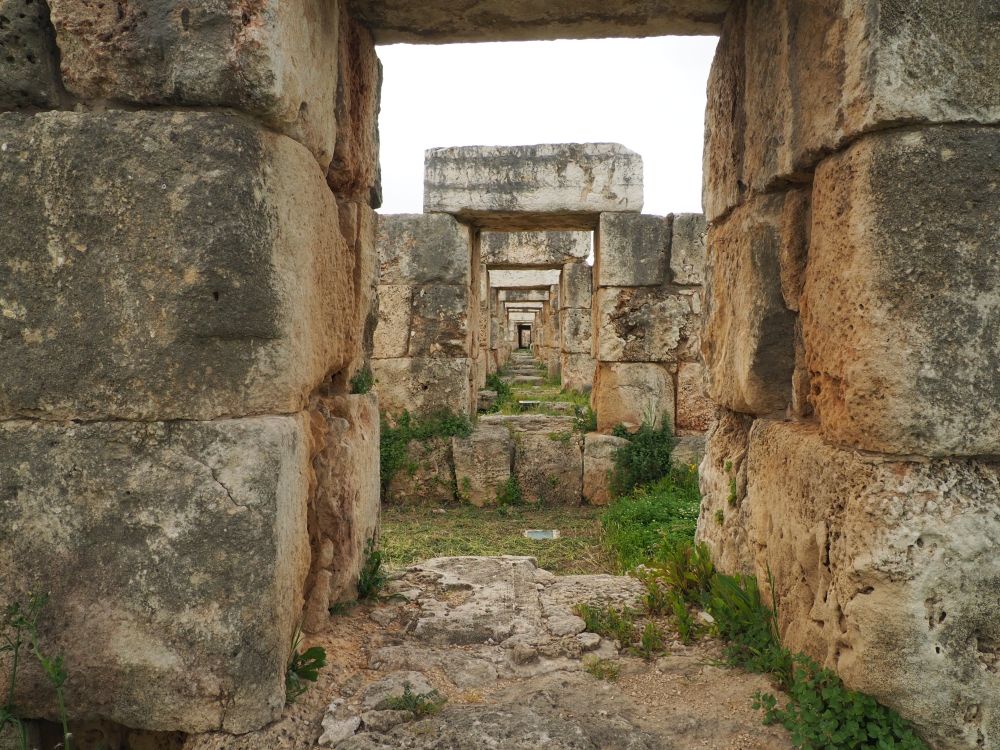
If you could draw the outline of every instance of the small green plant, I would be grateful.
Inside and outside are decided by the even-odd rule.
[[[722,509],[717,509],[714,515],[714,519],[717,525],[722,526],[724,525],[725,517],[724,513]]]
[[[383,556],[381,551],[377,549],[375,539],[373,538],[366,543],[364,563],[360,572],[358,583],[358,597],[360,601],[377,596],[388,580],[383,567]]]
[[[518,506],[524,503],[522,491],[518,482],[515,476],[511,475],[499,489],[497,495],[497,501],[500,508],[505,508],[511,506]]]
[[[764,724],[780,724],[790,732],[793,744],[798,748],[840,750],[865,750],[869,748],[901,750],[926,750],[927,746],[895,712],[877,703],[872,697],[847,689],[837,675],[803,656],[795,657],[792,679],[788,691],[789,700],[784,708],[778,707],[776,698],[770,694],[757,693],[754,698],[753,707],[764,711]]]
[[[583,661],[584,669],[595,678],[607,681],[616,681],[620,676],[620,665],[610,660],[590,656]]]
[[[436,438],[467,437],[472,433],[472,424],[467,416],[454,413],[446,410],[442,410],[417,418],[404,411],[397,418],[394,426],[383,417],[381,421],[380,450],[380,481],[384,497],[390,483],[399,470],[408,467],[416,471],[416,466],[407,457],[408,449],[411,442],[416,441],[421,443]]]
[[[694,604],[703,604],[707,594],[710,590],[716,574],[709,548],[703,543],[695,545],[688,543],[681,543],[663,548],[654,569],[668,587],[685,601]]]
[[[513,405],[516,406],[513,390],[510,384],[503,380],[502,373],[492,373],[487,376],[486,381],[486,385],[487,389],[497,392],[497,398],[489,411],[493,413],[501,412],[505,406]]]
[[[568,446],[572,438],[572,433],[563,431],[564,432],[556,432],[548,433],[548,436],[551,441],[560,443],[561,445]]]
[[[663,652],[664,648],[664,641],[661,629],[653,621],[648,621],[643,628],[636,651],[647,660],[651,660],[658,654]]]
[[[717,573],[712,580],[708,608],[715,621],[715,630],[727,643],[725,649],[727,663],[750,671],[775,675],[782,687],[788,687],[792,673],[792,655],[781,646],[775,613],[764,601],[755,577],[738,575],[734,576]]]
[[[343,601],[332,604],[328,609],[331,616],[340,616],[348,614],[351,611],[357,606],[358,602],[356,601]]]
[[[660,580],[655,574],[649,573],[645,573],[639,577],[646,587],[646,593],[643,600],[646,610],[650,614],[656,616],[664,615],[670,612],[670,598],[671,592]]]
[[[448,700],[436,690],[425,693],[417,693],[413,691],[412,686],[408,681],[403,683],[403,694],[399,696],[392,696],[381,702],[380,707],[384,710],[410,711],[418,718],[437,714]]]
[[[457,496],[464,502],[470,502],[472,485],[470,477],[464,475],[458,483]]]
[[[582,602],[574,608],[574,612],[585,621],[586,630],[610,638],[618,640],[622,646],[626,646],[634,642],[635,632],[635,615],[629,608],[617,609],[610,607],[601,607]]]
[[[670,606],[676,628],[682,642],[687,645],[693,642],[696,630],[695,625],[683,596],[676,591],[672,591],[669,597]]]
[[[46,595],[30,594],[26,605],[15,601],[8,606],[0,623],[0,653],[10,653],[10,671],[5,702],[0,708],[0,733],[9,726],[14,730],[20,750],[28,750],[28,738],[27,729],[14,704],[14,695],[16,690],[18,670],[25,653],[30,654],[40,666],[48,681],[55,691],[61,722],[63,735],[62,750],[71,750],[72,735],[69,730],[64,688],[68,675],[61,655],[53,657],[46,655],[41,648],[39,633],[39,623],[42,611],[49,600]]]
[[[614,467],[610,476],[609,489],[614,497],[624,496],[639,486],[654,482],[668,475],[671,470],[671,453],[675,444],[669,421],[665,415],[661,420],[661,427],[656,427],[650,422],[644,422],[635,433],[631,433],[621,424],[612,429],[613,435],[627,439],[628,443],[618,448],[614,457]]]
[[[286,695],[286,704],[290,705],[308,690],[308,683],[315,683],[318,677],[319,670],[326,666],[326,653],[323,647],[315,646],[308,649],[303,652],[299,650],[301,643],[301,624],[296,628],[292,641],[285,679]]]
[[[369,365],[366,363],[352,378],[350,382],[351,394],[365,394],[369,393],[374,385],[375,380],[374,375]]]
[[[729,481],[729,493],[727,499],[728,505],[733,508],[737,507],[738,503],[738,492],[736,478],[731,478]]]
[[[584,434],[597,431],[597,416],[595,411],[588,405],[581,406],[576,404],[574,407],[574,420],[573,427],[574,431]]]

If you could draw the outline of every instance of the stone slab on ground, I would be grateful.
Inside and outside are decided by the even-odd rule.
[[[468,438],[452,437],[452,452],[454,460],[456,485],[459,498],[478,507],[496,504],[499,491],[507,484],[510,478],[514,456],[514,442],[510,431],[499,425],[479,423]]]
[[[0,391],[0,416],[100,419],[197,419],[299,411],[322,379],[350,364],[352,331],[362,329],[367,311],[357,311],[352,258],[338,228],[338,206],[307,149],[240,116],[218,112],[111,112],[0,114],[0,225],[20,228],[5,238],[5,271],[0,276],[0,358],[5,364],[4,390]],[[196,181],[175,166],[181,152]]]
[[[592,229],[599,213],[606,212],[639,212],[643,199],[643,170],[641,156],[619,144],[606,143],[581,144],[548,144],[525,146],[475,146],[432,149],[425,153],[424,212],[429,213],[450,213],[488,226],[493,222],[510,229],[529,228],[533,216],[555,230],[562,222],[571,228]]]
[[[303,602],[303,590],[310,557],[305,500],[310,490],[310,447],[305,415],[197,422],[71,424],[20,420],[0,423],[0,577],[0,609],[34,591],[50,595],[39,626],[47,652],[64,655],[69,676],[66,699],[74,719],[105,718],[131,727],[160,730],[249,732],[279,718],[284,706],[287,651]],[[29,715],[57,717],[54,694],[39,670],[30,665],[18,677],[17,705]]]

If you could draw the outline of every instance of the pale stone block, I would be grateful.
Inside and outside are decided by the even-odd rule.
[[[692,431],[705,432],[715,420],[715,403],[707,396],[707,379],[704,366],[698,362],[683,362],[678,365],[677,374],[677,400],[676,409],[677,415],[676,428],[680,431]]]
[[[584,308],[589,310],[592,306],[593,280],[593,267],[585,263],[569,263],[563,266],[563,270],[560,282],[560,295],[559,306],[564,309],[569,308]]]
[[[473,351],[472,331],[469,319],[470,301],[468,288],[451,285],[429,284],[413,288],[412,311],[409,342],[409,355],[413,357],[430,356],[463,357]]]
[[[591,320],[591,311],[587,309],[564,309],[559,312],[561,335],[561,351],[565,353],[585,354],[589,356],[592,349]]]
[[[311,155],[299,144],[239,116],[219,112],[111,112],[0,114],[0,225],[19,229],[4,236],[0,287],[0,358],[5,364],[4,385],[0,392],[0,416],[99,419],[210,419],[222,416],[296,412],[327,374],[341,370],[356,357],[351,331],[364,327],[355,303],[353,260],[340,231],[337,205]],[[184,154],[184,169],[178,169],[178,154]]]
[[[380,284],[378,288],[378,321],[374,334],[374,344],[373,357],[381,359],[404,357],[408,356],[412,307],[413,286],[401,284]]]
[[[64,655],[68,674],[66,701],[72,717],[103,718],[132,727],[165,731],[246,733],[280,718],[285,702],[284,680],[289,646],[301,609],[310,556],[306,508],[311,472],[306,416],[189,422],[104,422],[85,424],[21,421],[0,422],[0,596],[0,609],[36,590],[50,595],[39,625],[47,653]],[[16,703],[28,716],[58,716],[54,693],[39,671],[28,668],[18,677]]]
[[[614,468],[615,455],[620,448],[628,444],[628,439],[597,433],[588,433],[585,437],[584,460],[583,494],[586,502],[592,505],[607,505],[611,499],[609,484],[610,475]]]
[[[706,250],[706,239],[707,229],[704,214],[679,214],[672,217],[670,252],[670,267],[672,280],[675,284],[688,285],[699,285],[704,283],[704,270]]]
[[[710,229],[705,289],[705,311],[702,332],[702,352],[709,376],[709,395],[717,402],[735,411],[754,414],[766,414],[784,410],[791,399],[791,384],[794,365],[794,314],[785,307],[781,288],[779,256],[784,239],[782,218],[787,195],[778,194],[755,198]]]
[[[365,563],[366,546],[376,540],[379,522],[380,502],[379,460],[380,428],[378,401],[374,393],[320,398],[312,422],[314,453],[312,462],[317,484],[313,504],[316,525],[313,529],[313,561],[303,622],[306,631],[319,630],[329,622],[329,607],[335,602],[356,600],[358,577]]]
[[[470,230],[449,216],[443,215],[408,214],[390,215],[382,214],[379,218],[377,241],[380,266],[379,280],[381,284],[453,284],[461,286],[472,286],[471,246]]]
[[[63,83],[70,92],[85,100],[112,100],[140,105],[229,107],[254,115],[273,128],[297,140],[312,151],[324,171],[331,162],[337,131],[338,4],[327,0],[266,0],[238,7],[217,3],[188,4],[179,0],[133,0],[120,6],[115,3],[82,3],[77,0],[49,0],[60,53]]]
[[[658,286],[666,280],[671,234],[670,218],[653,215],[610,213],[601,215],[597,237],[593,275],[595,287],[619,287]]]
[[[481,250],[483,262],[491,266],[548,266],[561,265],[572,259],[585,260],[591,251],[591,232],[536,232],[482,232],[481,237]]]
[[[514,443],[510,432],[502,425],[480,424],[468,438],[452,438],[452,453],[454,458],[456,483],[459,498],[478,507],[496,504],[498,493],[511,477],[514,454]]]
[[[614,363],[598,362],[590,403],[597,414],[599,432],[609,433],[616,424],[624,424],[626,428],[636,429],[644,422],[659,425],[664,417],[673,425],[675,420],[673,379],[668,369],[662,365],[647,363]]]
[[[583,452],[582,439],[574,430],[574,419],[569,417],[538,415],[523,415],[483,417],[480,422],[500,426],[511,431],[515,447],[514,474],[526,502],[550,505],[580,505],[582,496]]]
[[[412,441],[407,445],[405,461],[390,481],[385,491],[384,500],[389,503],[411,505],[445,504],[455,501],[455,477],[450,438],[432,438],[421,442]]]
[[[700,302],[692,293],[670,293],[661,287],[598,288],[594,313],[598,327],[595,337],[597,360],[604,362],[676,362],[682,358],[693,358],[697,356],[699,345],[700,317],[696,308]]]
[[[448,213],[487,221],[491,216],[513,229],[518,216],[542,215],[553,229],[561,216],[592,215],[607,211],[634,212],[641,210],[643,198],[642,157],[619,144],[590,143],[585,144],[549,144],[526,146],[477,146],[431,149],[425,153],[424,212],[429,213]]]
[[[1000,192],[995,187],[1000,166],[1000,132],[991,128],[949,126],[866,136],[844,152],[823,162],[817,172],[814,193],[812,242],[802,302],[802,320],[806,359],[811,374],[813,403],[827,440],[873,451],[928,455],[1000,454],[1000,337],[1000,267],[997,263],[996,217],[1000,215]]]
[[[786,647],[806,652],[838,672],[849,687],[867,693],[913,722],[932,747],[974,748],[1000,734],[1000,602],[996,596],[1000,562],[996,552],[1000,531],[996,500],[1000,492],[1000,477],[996,463],[952,460],[891,461],[887,458],[834,447],[822,440],[815,425],[758,420],[750,432],[747,496],[751,516],[750,538],[758,581],[773,573],[779,598],[779,624]]]
[[[413,414],[423,414],[446,409],[462,414],[473,414],[475,407],[475,395],[472,363],[466,358],[430,357],[410,357],[371,361],[376,380],[375,390],[378,394],[381,409],[387,414],[397,414],[405,410]]]
[[[589,394],[592,390],[595,376],[596,362],[589,353],[570,353],[562,352],[560,359],[560,369],[561,381],[563,388]]]

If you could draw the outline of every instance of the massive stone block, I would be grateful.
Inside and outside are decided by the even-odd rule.
[[[788,240],[782,222],[786,194],[756,198],[709,230],[705,293],[705,310],[702,333],[702,352],[709,375],[709,393],[715,401],[735,411],[754,414],[765,414],[783,410],[791,400],[791,385],[794,366],[794,314],[785,307],[782,295],[779,265],[782,243]]]
[[[408,355],[413,302],[413,286],[405,284],[379,284],[378,289],[379,302],[378,313],[378,322],[374,332],[374,343],[373,358],[382,359],[404,357]]]
[[[707,232],[705,218],[703,214],[680,214],[674,216],[672,220],[670,251],[670,263],[671,279],[675,284],[688,285],[700,285],[704,283],[704,270],[706,251],[706,236]]]
[[[666,280],[666,269],[668,265],[671,236],[671,219],[660,216],[613,213],[601,215],[596,244],[594,275],[594,287],[614,287],[658,286]]]
[[[445,214],[380,215],[377,240],[380,266],[379,278],[380,284],[425,284],[434,283],[472,286],[472,247],[469,229]]]
[[[49,19],[49,10],[45,3],[32,0],[0,0],[0,60],[4,60],[0,72],[0,110],[30,107],[53,108],[64,104],[65,94],[61,85],[55,35]]]
[[[838,671],[848,686],[866,692],[912,721],[934,748],[988,748],[1000,738],[1000,560],[995,553],[1000,542],[1000,468],[996,463],[948,460],[906,462],[836,448],[822,440],[815,426],[759,420],[751,430],[747,466],[747,498],[751,513],[750,539],[759,581],[773,573],[779,593],[779,622],[786,647],[807,652]]]
[[[376,387],[381,409],[388,414],[397,414],[407,409],[411,414],[428,413],[446,409],[462,414],[474,414],[475,410],[474,368],[469,358],[427,357],[409,357],[372,361],[372,368],[376,378]]]
[[[565,353],[585,354],[590,355],[592,348],[591,321],[591,311],[586,309],[564,309],[559,312],[561,335],[561,351]]]
[[[709,428],[715,419],[715,405],[707,395],[707,380],[704,366],[698,362],[681,362],[677,369],[677,386],[676,427],[678,431],[687,431],[704,432]]]
[[[614,363],[598,362],[590,404],[597,414],[599,432],[607,433],[618,424],[623,424],[630,429],[636,429],[645,421],[659,425],[664,417],[674,424],[674,390],[673,379],[667,368],[661,365],[646,363]]]
[[[585,437],[584,460],[583,491],[584,500],[592,505],[607,505],[611,499],[609,487],[610,475],[614,468],[614,460],[618,450],[623,446],[628,444],[628,439],[597,433],[588,433]]]
[[[593,281],[593,267],[585,263],[567,263],[563,268],[560,284],[560,298],[559,305],[561,309],[572,308],[579,308],[590,309],[592,305]]]
[[[390,481],[385,491],[384,501],[391,503],[413,505],[441,504],[454,502],[456,498],[456,491],[454,468],[450,438],[432,438],[424,441],[410,441],[406,448],[405,461]]]
[[[670,293],[661,288],[647,287],[624,288],[602,288],[597,291],[594,312],[598,327],[595,338],[597,359],[603,362],[676,362],[682,358],[691,359],[697,357],[698,347],[700,299],[692,292]]]
[[[131,727],[158,730],[249,732],[278,718],[284,706],[284,676],[292,634],[301,610],[309,556],[305,497],[310,493],[309,444],[304,416],[192,422],[120,422],[81,424],[23,421],[0,422],[0,599],[0,608],[39,590],[50,594],[40,625],[46,651],[66,657],[66,700],[74,719],[105,718]],[[38,668],[28,664],[19,676],[16,703],[28,716],[57,717],[55,697]]]
[[[560,357],[560,375],[563,388],[589,394],[592,390],[595,376],[596,362],[589,353],[569,353],[563,352]]]
[[[18,228],[4,236],[0,278],[0,356],[6,367],[0,393],[0,418],[18,415],[58,418],[207,419],[221,416],[296,412],[324,377],[343,368],[353,358],[348,332],[364,326],[355,309],[354,262],[339,231],[337,205],[311,155],[301,145],[238,116],[220,113],[117,112],[97,113],[0,114],[0,225]],[[184,169],[178,169],[178,154],[184,154]]]
[[[731,10],[720,45],[714,79],[724,85],[711,95],[707,130],[713,134],[705,153],[712,170],[706,170],[706,209],[712,221],[740,202],[746,189],[761,191],[806,175],[823,156],[863,134],[900,123],[1000,122],[1000,22],[991,3],[970,3],[959,0],[919,0],[901,6],[893,0],[752,0]]]
[[[406,0],[360,0],[352,4],[352,10],[375,31],[380,43],[415,42],[517,41],[543,39],[656,36],[682,34],[717,34],[718,24],[728,4],[722,0],[658,0],[654,3],[629,0],[609,5],[602,0],[568,1],[534,0],[513,6],[503,0],[480,0],[472,7],[450,0],[434,0],[415,6]]]
[[[491,266],[560,266],[568,261],[576,259],[585,260],[591,252],[592,236],[590,232],[537,232],[482,232],[481,237],[481,255],[483,262]]]
[[[492,222],[508,229],[530,228],[531,216],[539,217],[549,228],[559,228],[559,217],[564,217],[567,228],[593,229],[597,214],[608,211],[635,212],[641,210],[643,173],[641,156],[618,144],[586,144],[548,144],[528,146],[476,146],[433,149],[425,153],[425,173],[424,211],[456,214],[488,226]],[[529,223],[518,227],[518,219]]]
[[[929,455],[1000,454],[1000,338],[1000,267],[997,263],[997,218],[1000,214],[1000,190],[996,189],[1000,160],[1000,130],[957,126],[870,135],[820,166],[815,183],[812,239],[801,308],[806,358],[812,380],[812,399],[827,439],[875,451]]]
[[[411,325],[408,354],[415,357],[429,356],[462,357],[473,351],[472,334],[469,318],[470,307],[469,290],[465,287],[450,285],[428,284],[413,289]]]
[[[492,416],[482,418],[480,423],[493,424],[512,431],[515,448],[514,474],[525,501],[533,503],[568,505],[580,505],[582,495],[583,465],[583,447],[581,437],[574,430],[573,418],[541,415]]]
[[[478,507],[496,504],[499,492],[511,478],[514,455],[514,442],[510,431],[501,425],[484,423],[477,426],[473,433],[467,438],[452,438],[452,454],[454,459],[456,484],[459,498]]]
[[[311,149],[324,171],[331,161],[336,137],[338,30],[338,5],[324,0],[262,0],[252,3],[186,3],[179,0],[136,0],[121,6],[115,3],[82,3],[77,0],[48,0],[57,34],[64,83],[70,92],[85,100],[111,100],[147,105],[231,107],[249,113]]]
[[[356,600],[358,577],[365,563],[366,546],[376,541],[379,522],[380,500],[379,462],[380,426],[377,396],[373,393],[361,395],[347,395],[320,399],[310,419],[315,452],[311,463],[317,480],[310,510],[310,532],[313,556],[302,628],[308,631],[320,630],[329,620],[329,606],[339,601]]]

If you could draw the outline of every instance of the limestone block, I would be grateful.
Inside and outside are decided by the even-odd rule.
[[[636,429],[645,421],[659,425],[664,416],[674,425],[674,390],[673,379],[667,368],[661,365],[649,363],[616,363],[598,362],[596,369],[591,401],[592,407],[597,414],[599,431],[607,433],[617,424],[623,424],[630,429]]]
[[[308,631],[320,630],[329,620],[328,609],[333,603],[357,599],[357,580],[364,564],[367,544],[376,540],[379,523],[380,499],[379,465],[380,425],[377,396],[373,393],[359,395],[345,395],[321,399],[311,420],[315,448],[312,463],[317,482],[311,510],[311,529],[313,558],[302,628]]]
[[[679,467],[686,467],[692,471],[697,471],[698,466],[706,454],[706,437],[702,434],[679,435],[671,453],[672,464]]]
[[[778,194],[755,198],[709,230],[705,293],[705,311],[702,332],[702,352],[709,376],[709,394],[713,400],[735,411],[756,414],[766,414],[784,409],[791,399],[791,382],[794,365],[794,314],[785,307],[781,289],[779,258],[782,241],[782,215],[787,196]]]
[[[803,650],[838,671],[848,686],[866,692],[912,721],[931,746],[951,749],[990,746],[1000,734],[1000,599],[1000,560],[995,553],[1000,539],[1000,517],[996,500],[1000,491],[1000,472],[996,463],[947,460],[896,461],[834,447],[822,440],[816,426],[761,420],[751,429],[748,465],[747,502],[751,509],[750,533],[758,580],[765,580],[768,568],[774,575],[779,597],[779,624],[786,647]]]
[[[596,363],[592,356],[588,353],[577,354],[562,352],[560,359],[560,369],[561,383],[563,388],[583,393],[590,393],[593,387],[595,375]]]
[[[467,356],[471,350],[471,331],[469,318],[470,302],[468,288],[452,285],[431,284],[414,287],[409,348],[409,356],[435,356],[458,357]]]
[[[609,484],[610,475],[614,468],[614,459],[619,448],[628,444],[628,439],[597,433],[588,433],[585,437],[584,460],[583,491],[584,500],[592,505],[607,505],[611,499]]]
[[[522,214],[542,214],[551,228],[557,228],[558,216],[593,215],[606,211],[639,212],[643,199],[643,169],[641,157],[620,144],[589,143],[585,144],[549,144],[525,146],[477,146],[431,149],[425,153],[424,212],[429,213],[448,213],[474,218],[495,217],[512,229],[511,220]]]
[[[715,418],[715,404],[707,395],[707,378],[704,366],[698,362],[683,362],[678,365],[677,378],[676,428],[680,431],[693,431],[704,432],[710,427]]]
[[[550,505],[580,505],[582,496],[583,460],[582,441],[578,433],[573,430],[573,417],[532,415],[509,417],[504,423],[512,429],[515,448],[514,473],[525,501]]]
[[[348,195],[366,201],[375,209],[381,205],[381,178],[379,160],[379,137],[378,124],[382,79],[382,66],[377,56],[371,31],[352,17],[348,10],[348,2],[330,3],[339,10],[339,40],[337,45],[336,110],[336,140],[328,175],[328,182],[332,190],[339,195]]]
[[[482,232],[481,237],[481,253],[483,262],[491,266],[559,266],[572,259],[585,260],[591,252],[592,236],[591,232],[557,232],[529,231],[527,232]]]
[[[654,5],[638,0],[622,0],[611,5],[601,0],[572,1],[533,0],[512,5],[506,0],[480,0],[475,7],[476,13],[466,15],[467,6],[455,0],[426,0],[417,7],[407,0],[366,0],[352,4],[352,10],[369,26],[375,30],[379,42],[384,44],[401,42],[422,43],[433,42],[516,41],[547,39],[656,36],[682,34],[718,34],[718,25],[728,5],[724,0],[660,0]]]
[[[671,235],[671,220],[667,217],[639,214],[610,213],[601,215],[596,244],[594,274],[594,287],[617,287],[658,286],[666,280],[666,269],[668,264]]]
[[[671,279],[675,284],[690,285],[699,285],[704,283],[704,270],[706,251],[706,239],[707,229],[704,214],[680,214],[672,217],[670,252],[670,263]]]
[[[480,424],[468,438],[452,438],[452,451],[454,458],[456,484],[460,499],[478,507],[496,504],[498,493],[510,479],[514,455],[514,443],[511,433],[502,425]]]
[[[301,145],[238,116],[223,113],[117,111],[102,113],[47,112],[33,116],[0,114],[0,224],[19,228],[4,236],[0,280],[0,358],[5,364],[0,416],[24,415],[50,418],[209,419],[221,416],[296,412],[323,378],[352,361],[351,331],[362,326],[355,309],[354,262],[340,233],[337,206],[312,157]]]
[[[639,287],[598,289],[594,310],[598,327],[594,340],[598,360],[605,362],[677,362],[680,358],[695,358],[698,352],[700,319],[698,312],[699,299],[690,293],[672,293],[660,287]]]
[[[429,357],[410,357],[371,361],[376,380],[375,390],[378,394],[381,409],[387,414],[398,414],[405,410],[413,414],[424,414],[446,409],[462,414],[473,414],[475,408],[471,361],[465,358]]]
[[[958,0],[918,0],[901,8],[892,0],[751,0],[745,10],[735,9],[725,23],[732,31],[721,38],[717,60],[720,77],[732,82],[733,97],[714,95],[718,106],[709,105],[707,131],[732,134],[733,138],[709,138],[706,207],[711,221],[742,200],[744,190],[761,191],[806,175],[822,157],[865,133],[900,123],[1000,122],[1000,22],[990,4],[971,4]]]
[[[720,408],[715,422],[708,432],[704,456],[699,465],[699,481],[702,500],[695,539],[708,545],[716,566],[725,573],[754,575],[754,554],[750,538],[750,508],[746,499],[747,473],[746,460],[753,417]]]
[[[52,108],[60,106],[64,101],[64,93],[60,82],[58,58],[54,31],[50,23],[48,7],[45,3],[32,0],[0,0],[0,59],[4,60],[0,72],[0,111],[27,107]]]
[[[405,284],[379,284],[378,289],[379,302],[378,313],[378,322],[374,334],[374,357],[380,359],[403,357],[408,356],[412,309],[413,287]]]
[[[565,353],[590,354],[592,349],[591,319],[592,317],[590,309],[564,309],[560,311],[559,316],[561,323],[561,351]]]
[[[383,499],[389,503],[410,505],[419,504],[440,504],[455,502],[455,476],[450,438],[433,438],[419,442],[413,440],[407,445],[405,461],[389,483]]]
[[[379,217],[377,242],[380,266],[379,280],[381,284],[424,284],[435,283],[471,286],[471,240],[469,230],[450,216],[417,214],[383,215]]]
[[[307,425],[304,417],[263,417],[205,422],[104,422],[81,424],[26,421],[0,422],[0,561],[0,608],[35,591],[50,592],[40,627],[47,652],[64,655],[68,674],[66,701],[72,717],[84,720],[105,718],[131,727],[165,731],[246,733],[278,719],[284,707],[284,676],[289,644],[302,607],[304,584],[310,558],[306,512],[310,473]],[[54,694],[37,667],[29,665],[19,674],[16,703],[29,716],[57,717]],[[10,667],[0,661],[0,675]]]
[[[324,0],[262,0],[253,4],[210,3],[189,4],[178,0],[135,0],[119,7],[117,3],[82,3],[77,0],[50,0],[51,14],[56,31],[64,84],[71,93],[85,100],[113,100],[142,105],[229,107],[247,112],[308,147],[325,171],[332,157],[336,135],[338,5]]]
[[[559,305],[561,309],[572,308],[584,308],[590,310],[592,303],[593,267],[585,263],[568,263],[564,265],[560,285],[560,296]]]
[[[812,242],[802,303],[802,319],[806,358],[812,381],[812,400],[828,440],[876,451],[930,455],[1000,454],[1000,379],[996,376],[1000,353],[1000,268],[996,261],[996,218],[1000,213],[1000,191],[994,188],[1000,164],[1000,133],[995,129],[955,126],[869,136],[819,166],[814,191]]]

